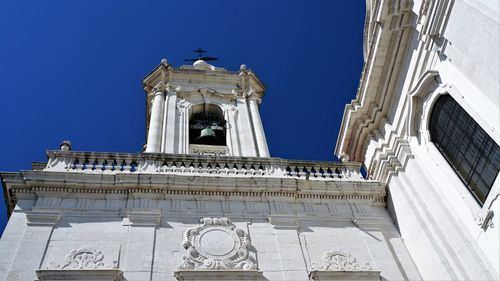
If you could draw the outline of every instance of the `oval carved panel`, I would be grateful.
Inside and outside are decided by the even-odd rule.
[[[203,224],[190,228],[184,234],[183,246],[186,250],[186,254],[183,257],[183,261],[179,267],[180,269],[201,270],[256,270],[256,265],[249,257],[249,248],[250,244],[248,236],[243,230],[238,228],[227,218],[204,218],[199,221]]]

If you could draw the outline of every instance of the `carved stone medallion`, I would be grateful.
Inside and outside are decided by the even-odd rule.
[[[200,220],[202,224],[198,226],[190,228],[184,234],[183,246],[186,250],[186,254],[183,257],[183,261],[178,269],[191,270],[256,270],[256,265],[249,257],[249,248],[250,244],[248,236],[243,230],[238,228],[227,218],[204,218]]]

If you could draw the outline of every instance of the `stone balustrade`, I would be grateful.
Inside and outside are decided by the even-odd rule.
[[[108,174],[125,173],[150,173],[183,174],[222,175],[252,177],[278,177],[317,180],[339,180],[344,179],[357,180],[362,179],[359,163],[350,163],[315,161],[291,160],[276,158],[236,157],[223,156],[146,153],[133,154],[127,153],[85,152],[63,151],[47,151],[48,161],[43,171],[87,173],[104,173]]]

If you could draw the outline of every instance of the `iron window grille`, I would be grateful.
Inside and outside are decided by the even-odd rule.
[[[438,98],[431,114],[430,125],[429,123],[431,140],[460,178],[480,205],[483,205],[494,183],[500,169],[500,147],[450,95],[443,95]]]

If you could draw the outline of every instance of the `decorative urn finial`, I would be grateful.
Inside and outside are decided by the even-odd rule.
[[[72,150],[71,142],[68,140],[64,140],[60,145],[60,150],[64,151],[68,151]]]

